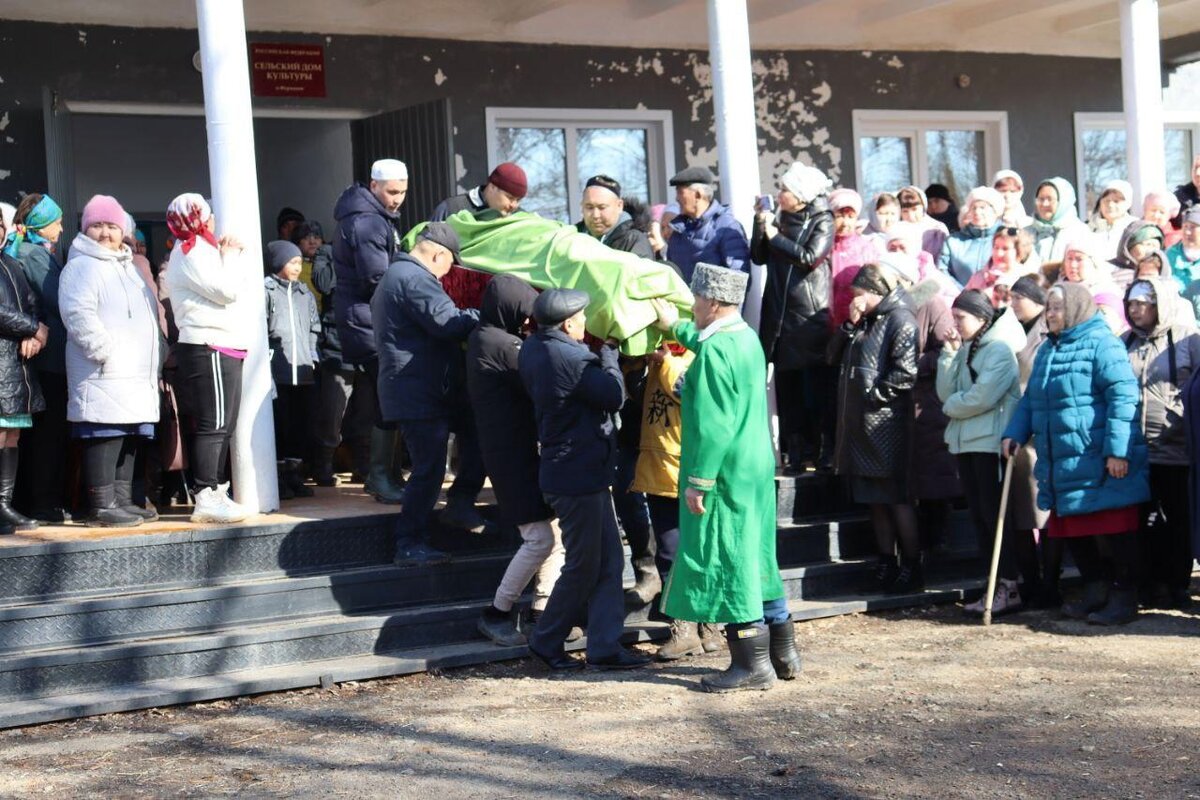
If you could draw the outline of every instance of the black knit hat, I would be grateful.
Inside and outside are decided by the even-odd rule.
[[[1038,282],[1036,278],[1031,275],[1024,275],[1011,285],[1010,294],[1019,295],[1039,305],[1046,306],[1046,292]]]
[[[990,300],[983,292],[974,289],[964,291],[958,295],[952,304],[952,308],[961,310],[974,316],[986,322],[991,322],[995,315],[995,309]]]

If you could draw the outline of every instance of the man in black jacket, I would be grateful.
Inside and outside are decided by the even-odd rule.
[[[487,286],[482,299],[479,325],[469,336],[466,355],[467,385],[475,418],[480,449],[497,500],[501,522],[519,529],[523,542],[507,568],[490,607],[484,610],[478,624],[479,631],[498,644],[506,646],[525,644],[525,637],[517,630],[511,611],[532,579],[535,583],[532,609],[535,620],[544,609],[562,563],[562,541],[553,520],[555,514],[546,503],[539,484],[539,455],[534,407],[520,379],[518,360],[526,327],[532,317],[534,303],[538,295],[532,287],[513,275],[496,275]]]
[[[518,210],[521,201],[525,196],[528,188],[526,174],[518,164],[511,162],[504,162],[493,170],[484,184],[465,193],[448,198],[440,203],[435,209],[431,217],[432,221],[442,221],[453,214],[463,210],[471,210],[475,215],[489,209],[505,217]]]
[[[622,371],[625,377],[628,399],[621,413],[621,424],[618,436],[618,456],[613,488],[613,495],[618,517],[630,547],[630,556],[636,583],[625,593],[625,602],[630,609],[641,608],[651,603],[663,586],[656,565],[657,544],[653,534],[648,505],[644,494],[630,491],[639,452],[641,417],[646,372],[645,359],[622,359]],[[619,181],[602,174],[587,179],[582,199],[583,218],[576,226],[581,233],[587,233],[613,249],[625,251],[652,260],[656,257],[646,234],[636,228],[632,217],[625,211]]]
[[[398,214],[408,192],[408,172],[405,163],[394,159],[381,159],[372,165],[370,182],[366,185],[357,183],[345,190],[335,205],[334,215],[337,222],[332,249],[337,288],[334,301],[337,334],[345,361],[367,374],[372,385],[376,382],[379,369],[371,311],[371,299],[399,248]],[[395,459],[396,439],[394,432],[377,427],[372,432],[370,469],[364,484],[365,491],[383,503],[400,503],[404,490],[392,478],[391,469]],[[377,398],[373,394],[371,413],[378,423]]]
[[[584,663],[565,655],[564,644],[575,622],[587,610],[587,665],[607,669],[640,667],[650,659],[626,650],[619,644],[625,618],[621,587],[623,557],[610,488],[616,458],[615,417],[624,400],[624,383],[617,362],[617,343],[607,341],[597,357],[582,342],[585,332],[585,309],[590,299],[585,291],[556,289],[542,293],[533,306],[538,330],[521,348],[518,370],[533,402],[541,448],[539,482],[546,499],[560,519],[566,561],[545,609],[529,639],[529,651],[555,671],[583,667]]]
[[[383,277],[370,303],[379,362],[378,393],[383,424],[400,429],[413,464],[397,525],[396,564],[426,563],[446,559],[446,554],[429,546],[429,522],[444,480],[449,436],[457,417],[470,411],[463,404],[462,380],[457,366],[461,363],[461,344],[476,326],[478,311],[457,309],[438,281],[458,259],[459,240],[453,229],[445,223],[430,223],[419,235],[410,253],[399,252]],[[484,477],[480,460],[463,458],[448,494],[448,502],[465,489],[473,496]],[[478,453],[478,447],[465,447],[464,452]],[[459,431],[469,430],[471,426],[460,426]]]
[[[1177,228],[1182,227],[1184,217],[1191,208],[1200,204],[1200,154],[1197,154],[1193,160],[1191,172],[1191,181],[1180,185],[1175,189],[1174,193],[1180,204],[1180,212],[1172,222]]]

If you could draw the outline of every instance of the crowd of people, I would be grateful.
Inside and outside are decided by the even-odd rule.
[[[759,199],[750,235],[715,195],[717,179],[706,167],[689,167],[671,178],[676,202],[650,207],[624,197],[618,179],[596,174],[585,185],[575,235],[659,264],[693,289],[692,321],[662,299],[652,302],[663,344],[636,359],[587,333],[587,313],[604,300],[572,287],[537,291],[516,276],[464,268],[456,223],[517,215],[529,185],[519,164],[501,163],[480,186],[441,202],[428,222],[408,233],[397,226],[410,181],[405,162],[384,158],[336,200],[332,236],[295,209],[283,209],[264,252],[264,283],[281,499],[337,484],[338,448],[346,444],[355,475],[379,502],[399,505],[395,562],[401,566],[445,561],[430,534],[451,451],[456,468],[438,524],[480,533],[496,523],[517,528],[523,540],[478,627],[499,645],[524,645],[554,669],[635,667],[647,661],[618,643],[625,611],[651,605],[672,620],[672,637],[655,655],[666,661],[717,649],[723,624],[733,663],[704,682],[712,692],[767,687],[801,668],[775,555],[774,457],[767,410],[768,374],[776,386],[783,465],[786,472],[835,471],[855,502],[868,508],[877,543],[879,588],[897,594],[924,589],[924,559],[943,544],[953,504],[964,499],[982,551],[991,552],[1006,468],[1014,471],[993,611],[1006,614],[1034,604],[1099,624],[1125,624],[1145,605],[1186,606],[1193,563],[1189,473],[1200,443],[1185,422],[1200,398],[1191,377],[1200,349],[1200,156],[1190,184],[1145,196],[1137,219],[1131,184],[1117,179],[1103,186],[1089,220],[1080,219],[1071,182],[1056,176],[1037,183],[1028,215],[1021,175],[1004,169],[957,204],[945,186],[903,186],[869,200],[799,161],[777,176],[777,193]],[[218,230],[206,198],[188,192],[165,210],[173,246],[157,270],[146,258],[145,238],[115,198],[97,194],[83,207],[79,235],[61,247],[62,211],[49,195],[30,194],[5,209],[0,311],[0,534],[78,519],[91,526],[132,527],[157,517],[155,502],[179,490],[191,500],[195,522],[237,522],[250,514],[229,496],[229,443],[237,422],[243,362],[253,343],[230,309],[243,287],[242,243]],[[1083,576],[1083,595],[1064,605],[1058,587],[1065,548]],[[748,290],[763,293],[757,332],[740,315]],[[629,545],[636,583],[622,593],[621,531]],[[490,477],[499,518],[482,516],[475,501]],[[587,658],[580,662],[563,648],[587,625]],[[532,582],[532,615],[518,619],[516,603]],[[762,264],[763,285],[750,286],[751,264]]]

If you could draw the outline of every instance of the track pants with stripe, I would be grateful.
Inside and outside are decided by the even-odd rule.
[[[177,367],[175,390],[181,413],[191,417],[195,425],[194,444],[190,462],[197,491],[227,482],[230,440],[237,421],[241,392],[243,362],[203,345],[178,343],[174,351]]]

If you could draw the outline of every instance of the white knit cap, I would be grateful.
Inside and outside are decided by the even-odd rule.
[[[1004,201],[1002,195],[993,188],[989,187],[982,186],[973,188],[969,194],[963,207],[964,211],[968,211],[974,203],[980,201],[985,202],[991,205],[997,215],[1003,214],[1005,209]]]
[[[1122,198],[1127,202],[1132,202],[1134,198],[1132,186],[1128,181],[1120,179],[1114,179],[1105,183],[1100,194],[1101,197],[1110,191],[1115,191],[1121,194]]]
[[[404,180],[408,180],[409,177],[407,168],[405,163],[396,159],[381,159],[374,162],[371,169],[371,179],[377,181]]]
[[[819,196],[826,194],[832,187],[832,181],[820,170],[799,162],[793,162],[780,178],[779,182],[781,186],[795,195],[801,201],[807,203],[811,202]]]
[[[992,180],[992,187],[994,188],[1001,182],[1007,180],[1014,180],[1023,191],[1024,185],[1024,181],[1018,173],[1010,169],[1003,169],[996,172]]]

